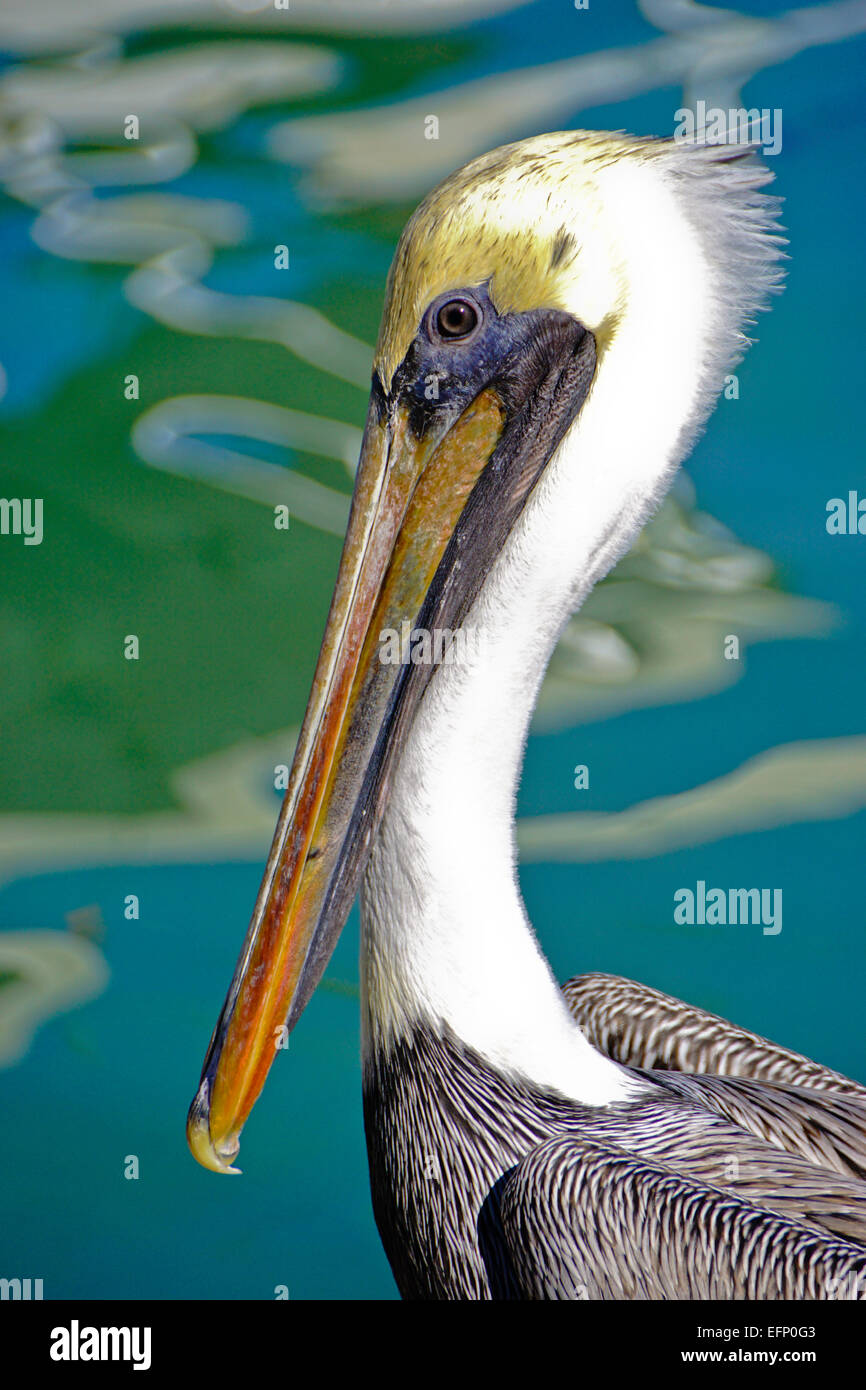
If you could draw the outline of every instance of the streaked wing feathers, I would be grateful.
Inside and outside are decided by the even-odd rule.
[[[866,1250],[817,1233],[771,1211],[617,1147],[564,1134],[538,1145],[498,1185],[484,1213],[480,1235],[501,1296],[529,1299],[733,1299],[866,1299]]]
[[[855,1096],[866,1102],[866,1088],[836,1072],[726,1020],[641,984],[616,976],[594,973],[572,978],[562,987],[569,1009],[592,1044],[617,1061],[636,1068],[745,1078]]]
[[[819,1091],[748,1078],[693,1075],[682,1075],[672,1072],[655,1072],[652,1079],[669,1091],[721,1116],[779,1150],[802,1157],[820,1168],[866,1183],[866,1098]]]

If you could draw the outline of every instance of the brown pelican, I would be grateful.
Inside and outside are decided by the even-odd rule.
[[[752,151],[568,131],[507,146],[472,162],[430,193],[406,226],[391,270],[354,499],[334,596],[287,793],[248,935],[206,1059],[187,1127],[191,1150],[204,1166],[231,1173],[241,1131],[286,1028],[293,1027],[318,983],[360,884],[362,920],[363,1089],[374,1215],[400,1291],[408,1298],[866,1298],[866,1089],[719,1019],[629,982],[591,975],[559,989],[530,928],[517,884],[512,813],[528,723],[546,664],[565,621],[636,536],[707,416],[724,377],[747,344],[742,331],[780,278],[776,202],[760,191],[769,178]]]

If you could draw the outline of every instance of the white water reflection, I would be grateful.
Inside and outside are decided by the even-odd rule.
[[[74,933],[45,930],[20,930],[0,932],[0,1068],[17,1064],[25,1054],[39,1025],[54,1016],[98,996],[108,984],[109,973],[104,955],[96,944]]]
[[[213,260],[207,243],[201,238],[177,246],[146,262],[125,283],[128,300],[165,325],[185,332],[232,338],[245,338],[278,343],[324,372],[368,390],[371,376],[372,348],[334,324],[309,304],[267,296],[241,295],[215,291],[201,283]]]
[[[408,200],[420,196],[452,170],[491,147],[541,131],[574,125],[581,111],[673,86],[681,87],[684,99],[674,105],[692,106],[699,99],[728,108],[738,106],[742,83],[765,67],[781,63],[814,46],[836,42],[866,30],[866,5],[860,0],[843,0],[836,4],[793,10],[772,18],[759,18],[678,3],[658,3],[642,6],[648,19],[673,33],[640,45],[585,54],[540,66],[493,75],[387,105],[280,121],[270,131],[266,146],[274,158],[308,169],[307,195],[324,203]],[[424,139],[425,118],[432,112],[438,119],[438,140]]]
[[[93,60],[119,52],[121,37],[157,29],[192,28],[235,31],[240,25],[252,34],[287,34],[313,32],[409,34],[431,32],[467,25],[479,18],[514,8],[526,0],[388,0],[289,0],[286,8],[277,8],[273,0],[19,0],[16,4],[7,2],[0,11],[0,46],[9,52],[34,55],[79,50]]]
[[[776,747],[755,757],[727,775],[688,791],[643,802],[618,813],[573,813],[525,818],[518,823],[518,840],[521,862],[594,862],[647,858],[732,837],[794,824],[846,817],[866,807],[866,738],[856,737],[803,742]]]
[[[183,477],[197,480],[271,507],[285,503],[294,519],[341,537],[345,534],[349,511],[348,496],[296,470],[264,462],[243,453],[193,437],[198,434],[230,435],[340,460],[352,476],[360,448],[361,432],[352,426],[247,398],[224,396],[189,396],[167,399],[137,419],[131,441],[138,455],[150,465]]]
[[[7,118],[36,114],[55,123],[70,139],[83,135],[120,135],[126,115],[134,113],[144,129],[150,121],[171,118],[185,121],[199,131],[221,128],[233,120],[253,103],[266,103],[326,91],[338,86],[344,66],[337,54],[313,45],[243,40],[236,42],[201,43],[143,57],[119,58],[81,67],[70,63],[53,66],[24,65],[10,69],[0,81],[0,106]]]

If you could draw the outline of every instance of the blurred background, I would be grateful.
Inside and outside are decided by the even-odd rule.
[[[771,164],[791,243],[787,285],[670,498],[636,547],[572,622],[553,661],[535,723],[520,796],[521,877],[529,911],[559,978],[592,969],[625,974],[688,999],[865,1081],[863,855],[866,798],[864,537],[827,534],[827,501],[863,489],[862,306],[864,4],[848,0],[799,10],[757,0],[736,11],[679,0],[427,0],[268,0],[5,0],[0,10],[0,495],[44,500],[42,544],[0,535],[0,1082],[5,1132],[0,1170],[0,1277],[42,1278],[45,1297],[194,1298],[395,1298],[371,1215],[360,1103],[356,912],[244,1135],[244,1178],[225,1182],[197,1167],[184,1146],[185,1113],[249,917],[279,806],[273,769],[291,760],[339,557],[387,268],[402,224],[420,196],[453,168],[497,143],[572,126],[670,135],[683,105],[747,106],[781,112],[782,148]],[[702,879],[710,886],[782,888],[783,930],[675,925],[673,893]],[[278,503],[292,514],[288,532],[273,527]],[[723,658],[728,636],[739,637],[739,660]]]

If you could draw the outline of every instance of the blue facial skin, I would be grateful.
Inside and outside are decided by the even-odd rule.
[[[376,375],[372,387],[379,398],[380,410],[390,417],[398,404],[408,404],[411,429],[420,440],[432,429],[443,435],[477,395],[489,385],[497,389],[508,413],[522,404],[532,381],[537,380],[550,338],[548,330],[572,317],[550,308],[501,315],[495,310],[486,285],[451,290],[437,297],[426,310],[414,340],[393,379],[387,398]],[[460,336],[447,337],[441,330],[440,312],[455,301],[464,305],[478,318],[469,331]]]

